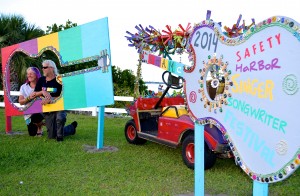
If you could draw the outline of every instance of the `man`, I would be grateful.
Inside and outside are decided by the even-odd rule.
[[[52,102],[61,95],[62,88],[62,84],[57,80],[58,71],[55,63],[51,60],[45,60],[42,64],[42,68],[44,76],[39,78],[34,91],[33,94],[34,97],[43,97],[41,103],[42,105],[54,103]],[[45,119],[45,123],[47,128],[48,136],[49,139],[57,139],[57,141],[63,141],[63,137],[69,135],[74,135],[76,131],[77,124],[76,120],[69,125],[65,127],[66,118],[67,114],[65,111],[56,111],[54,112],[49,112],[43,113]]]

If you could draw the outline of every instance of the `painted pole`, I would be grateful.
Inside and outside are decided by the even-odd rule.
[[[103,148],[104,132],[104,112],[105,108],[104,106],[100,106],[98,109],[98,125],[97,142],[97,149]]]
[[[204,126],[197,123],[195,123],[195,165],[194,169],[195,175],[195,196],[204,196],[205,191],[204,184]]]
[[[267,196],[268,194],[268,183],[261,183],[257,181],[253,181],[253,196]]]

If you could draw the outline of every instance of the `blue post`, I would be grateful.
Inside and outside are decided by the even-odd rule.
[[[98,106],[98,125],[97,142],[97,149],[103,148],[104,132],[104,112],[105,108],[104,106],[100,106],[99,108]]]
[[[204,196],[205,191],[204,184],[204,126],[197,123],[195,123],[195,166],[194,170],[195,174],[195,196]]]
[[[267,196],[268,194],[268,183],[262,183],[255,181],[253,181],[253,196]]]

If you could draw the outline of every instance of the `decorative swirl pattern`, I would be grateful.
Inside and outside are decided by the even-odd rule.
[[[292,95],[296,94],[299,88],[298,86],[297,77],[295,75],[291,74],[289,75],[288,75],[284,78],[283,83],[283,90],[286,94],[291,95]]]
[[[281,155],[285,155],[286,154],[288,150],[288,146],[286,142],[284,141],[279,141],[279,142],[276,146],[276,152]]]

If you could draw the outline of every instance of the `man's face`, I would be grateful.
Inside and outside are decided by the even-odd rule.
[[[46,63],[47,64],[43,64],[42,71],[43,69],[43,75],[47,77],[48,76],[53,73],[53,69],[50,65]]]

